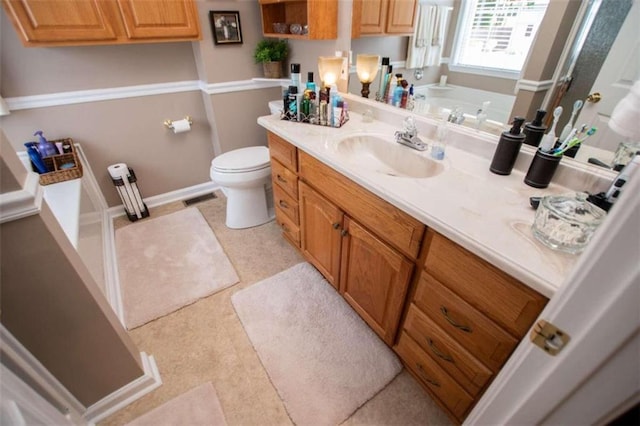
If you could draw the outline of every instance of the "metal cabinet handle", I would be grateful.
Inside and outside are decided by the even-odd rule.
[[[459,324],[451,318],[449,317],[448,312],[446,307],[443,306],[442,305],[440,309],[445,318],[450,324],[459,329],[470,334],[472,331],[471,327],[464,325]]]
[[[348,235],[348,231],[345,229],[344,228],[341,232],[341,236],[344,237]]]
[[[428,377],[426,372],[423,367],[420,363],[416,363],[416,365],[419,371],[419,373],[423,380],[424,380],[432,385],[436,387],[441,387],[440,383],[435,380],[431,379]]]
[[[438,349],[431,338],[426,338],[429,346],[433,353],[440,358],[448,362],[449,362],[453,363],[454,361],[452,357],[446,354],[445,354]]]
[[[276,177],[278,181],[285,183],[287,183],[287,180],[283,178],[280,174],[277,174]]]
[[[289,208],[288,204],[283,200],[279,200],[279,203],[280,207],[284,208],[285,209]]]
[[[340,228],[340,224],[338,223],[333,223],[332,225],[333,229],[337,229],[336,230]]]

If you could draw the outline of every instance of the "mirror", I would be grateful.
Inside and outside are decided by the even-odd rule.
[[[639,0],[590,0],[574,11],[566,25],[575,25],[574,37],[569,37],[567,44],[559,61],[553,76],[557,89],[544,98],[535,96],[526,105],[527,97],[521,97],[522,91],[515,96],[516,81],[498,78],[451,72],[446,64],[423,68],[421,79],[413,70],[403,69],[393,70],[402,74],[409,84],[414,84],[417,99],[415,113],[440,115],[442,110],[446,113],[456,106],[460,106],[467,117],[462,125],[477,127],[476,114],[485,101],[492,101],[487,111],[488,116],[480,130],[494,134],[500,134],[511,120],[515,111],[532,111],[526,115],[528,120],[532,119],[536,109],[545,104],[550,119],[552,110],[558,105],[563,106],[564,112],[556,127],[556,134],[560,135],[561,131],[570,118],[574,102],[578,99],[587,99],[602,66],[619,58],[607,59],[612,44],[626,19],[630,22],[635,15],[633,11],[629,12],[631,6],[638,8]],[[401,65],[407,57],[408,36],[383,36],[379,37],[363,37],[350,41],[354,59],[358,53],[373,53],[390,57],[392,64]],[[603,131],[596,132],[606,141],[595,154],[577,155],[577,160],[586,162],[591,155],[606,163],[610,161],[621,138],[615,134],[606,132],[606,122],[600,122],[597,127]],[[451,51],[461,0],[455,0],[449,18],[447,34],[443,49],[443,57],[448,57]],[[623,35],[630,38],[631,49],[626,58],[638,54],[638,34],[636,30]],[[361,87],[356,75],[351,74],[348,92],[359,95]],[[635,70],[627,70],[628,88],[638,77],[637,58],[628,62],[635,65]],[[379,76],[371,85],[371,99],[375,96],[379,84]],[[448,75],[448,83],[444,87],[439,84],[442,75]],[[579,114],[574,120],[574,126],[580,126],[581,119]],[[584,111],[598,109],[585,103]],[[593,145],[590,140],[583,145]]]

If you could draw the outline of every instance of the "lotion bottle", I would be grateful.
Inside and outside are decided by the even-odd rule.
[[[524,143],[531,146],[538,147],[545,132],[547,128],[542,122],[543,119],[547,112],[543,109],[539,109],[536,113],[536,115],[533,121],[525,124],[523,131],[525,138]]]
[[[525,120],[523,117],[515,117],[512,124],[512,128],[508,131],[503,132],[499,141],[490,166],[490,171],[500,175],[510,175],[525,137],[525,135],[521,133],[521,127]]]

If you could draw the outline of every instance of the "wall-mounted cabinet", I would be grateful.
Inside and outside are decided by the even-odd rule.
[[[259,0],[262,19],[262,27],[264,36],[271,37],[299,39],[324,40],[337,39],[338,0]],[[278,33],[274,31],[273,23],[298,24],[308,26],[307,34]]]
[[[139,43],[148,42],[197,40],[201,38],[201,34],[196,4],[191,0],[70,0],[66,1],[42,0],[4,0],[3,5],[23,43],[26,47]]]
[[[417,0],[354,0],[353,6],[352,23],[352,37],[355,38],[362,36],[377,35],[409,35],[413,33],[416,13]]]

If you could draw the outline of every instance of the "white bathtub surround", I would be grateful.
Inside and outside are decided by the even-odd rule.
[[[455,125],[449,126],[444,172],[434,177],[424,179],[392,177],[364,169],[344,158],[336,147],[343,138],[356,134],[387,134],[392,145],[394,132],[402,128],[402,120],[410,113],[371,101],[361,100],[356,96],[344,95],[351,108],[351,120],[339,130],[283,121],[274,116],[259,117],[258,123],[330,166],[370,191],[403,210],[425,224],[548,297],[552,296],[562,283],[574,265],[578,256],[564,254],[545,247],[534,238],[530,229],[536,212],[529,206],[529,197],[588,190],[594,192],[605,190],[613,178],[613,173],[594,171],[590,168],[571,162],[561,163],[552,183],[547,189],[535,189],[524,184],[523,179],[535,150],[523,147],[511,176],[499,176],[489,172],[489,164],[496,147],[497,137]],[[416,116],[416,123],[422,140],[428,143],[435,134],[437,120]],[[373,107],[376,120],[372,123],[363,123],[360,111]],[[429,151],[415,154],[429,157]]]

